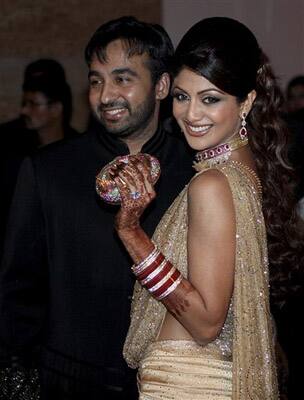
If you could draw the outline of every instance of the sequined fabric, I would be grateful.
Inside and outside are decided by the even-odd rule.
[[[272,336],[272,320],[269,309],[268,265],[266,235],[260,199],[260,187],[256,177],[253,172],[241,164],[233,161],[212,167],[224,173],[229,183],[234,201],[236,219],[236,256],[234,290],[228,314],[223,329],[216,340],[204,347],[215,355],[220,354],[233,361],[232,388],[232,400],[275,400],[279,398],[278,394],[274,350]],[[135,286],[131,314],[131,323],[124,348],[124,356],[129,366],[136,368],[144,357],[149,344],[154,341],[160,328],[166,312],[165,307],[150,296],[147,291],[137,283]],[[154,241],[169,260],[187,277],[187,186],[180,194],[168,210],[160,222],[153,236]],[[197,163],[195,167],[200,175],[206,170]]]
[[[36,369],[25,369],[19,366],[19,368],[9,367],[11,368],[0,369],[0,400],[40,400],[40,390],[38,372]]]
[[[227,400],[231,399],[232,387],[232,361],[225,361],[224,357],[216,356],[210,351],[192,341],[184,340],[177,341],[171,340],[164,341],[158,341],[150,344],[140,365],[138,374],[139,380],[139,400],[170,400],[174,399],[191,400]]]

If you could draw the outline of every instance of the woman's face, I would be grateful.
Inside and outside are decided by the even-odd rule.
[[[182,130],[189,145],[196,150],[203,150],[225,142],[235,133],[240,129],[241,117],[243,110],[236,97],[228,94],[218,88],[205,78],[186,68],[180,71],[173,83],[172,93],[173,97],[173,114]]]

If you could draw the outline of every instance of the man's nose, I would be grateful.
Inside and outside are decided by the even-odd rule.
[[[112,102],[117,99],[118,93],[117,89],[113,83],[109,82],[106,83],[105,82],[100,92],[100,102],[103,104],[108,104]]]

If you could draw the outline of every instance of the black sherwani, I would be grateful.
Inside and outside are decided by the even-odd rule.
[[[14,354],[25,354],[38,343],[41,347],[39,362],[43,398],[58,400],[63,399],[133,399],[137,397],[130,392],[135,382],[135,375],[126,365],[122,356],[122,349],[129,322],[130,302],[134,281],[130,268],[131,260],[116,235],[113,224],[118,207],[104,204],[95,193],[95,177],[99,170],[116,156],[129,153],[125,145],[105,132],[92,131],[75,139],[52,144],[25,161],[22,166],[11,211],[0,279],[0,336]],[[160,218],[193,174],[192,167],[192,153],[185,142],[159,128],[153,138],[141,150],[157,157],[160,161],[162,172],[156,187],[157,197],[144,216],[142,225],[148,234],[152,234]]]

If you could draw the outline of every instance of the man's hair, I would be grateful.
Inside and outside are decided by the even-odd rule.
[[[72,96],[70,87],[66,81],[62,80],[58,80],[55,76],[51,77],[47,75],[38,75],[27,79],[23,84],[22,88],[24,92],[40,92],[47,98],[50,103],[61,103],[63,107],[63,122],[64,126],[69,126],[72,114]]]
[[[289,97],[291,93],[290,93],[292,88],[296,86],[304,86],[304,77],[302,74],[291,79],[288,83],[286,93],[287,91],[287,97]]]
[[[85,58],[88,65],[91,63],[93,56],[97,57],[99,61],[103,63],[107,61],[106,49],[109,44],[116,40],[122,40],[125,44],[128,57],[138,55],[147,54],[148,58],[147,65],[150,71],[153,84],[156,84],[164,72],[169,72],[171,60],[174,52],[174,48],[170,39],[164,28],[157,24],[152,24],[140,21],[133,17],[129,16],[125,16],[108,22],[100,26],[89,41],[85,50]]]
[[[41,58],[34,61],[27,65],[24,72],[23,92],[27,91],[36,92],[41,92],[48,100],[51,103],[60,102],[63,106],[63,122],[65,126],[68,126],[70,122],[72,114],[72,96],[70,87],[66,81],[65,71],[63,66],[57,61],[53,59],[45,59]]]
[[[24,73],[24,82],[33,78],[40,77],[44,77],[48,79],[56,80],[60,82],[66,82],[65,72],[63,66],[57,61],[53,59],[37,59],[26,66]]]

